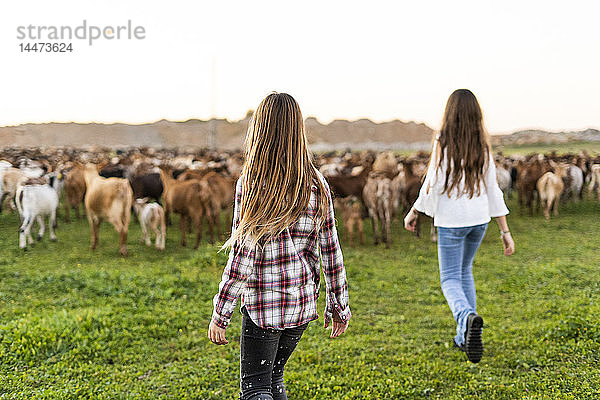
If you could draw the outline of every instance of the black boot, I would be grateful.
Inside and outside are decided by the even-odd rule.
[[[467,324],[467,328],[465,334],[465,339],[464,350],[469,360],[474,363],[478,363],[481,359],[483,352],[482,336],[483,318],[477,314],[473,313],[468,315]]]

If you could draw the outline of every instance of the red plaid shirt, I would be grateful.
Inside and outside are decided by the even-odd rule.
[[[250,249],[233,244],[219,287],[219,292],[214,298],[213,323],[222,328],[227,328],[239,295],[254,323],[263,328],[281,329],[298,326],[318,318],[316,307],[320,280],[319,253],[322,261],[326,285],[326,296],[325,319],[330,320],[334,308],[343,321],[347,321],[351,316],[344,263],[335,225],[333,204],[327,183],[323,176],[319,174],[326,187],[330,205],[326,218],[319,231],[315,229],[314,217],[317,209],[317,190],[314,184],[306,212],[302,214],[297,222],[271,241],[265,243],[261,248]],[[233,231],[237,228],[240,218],[240,208],[242,185],[242,177],[237,181],[234,210]]]

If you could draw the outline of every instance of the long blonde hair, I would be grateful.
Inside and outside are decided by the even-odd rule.
[[[445,160],[447,166],[443,192],[449,196],[454,189],[458,188],[464,176],[464,191],[470,198],[481,193],[481,182],[485,185],[484,176],[491,152],[489,136],[484,127],[482,111],[474,94],[469,89],[458,89],[451,94],[447,102],[442,124],[439,135],[439,142],[436,153],[431,155],[438,169]]]
[[[317,187],[318,208],[315,217],[315,228],[319,229],[329,209],[329,202],[325,186],[321,180],[313,163],[304,128],[303,118],[298,104],[290,94],[272,92],[261,102],[250,121],[246,137],[245,161],[241,171],[242,187],[239,223],[227,244],[239,243],[253,247],[278,235],[297,221],[307,209],[313,184]]]

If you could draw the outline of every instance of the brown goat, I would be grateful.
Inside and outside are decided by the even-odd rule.
[[[411,160],[404,163],[404,190],[402,194],[402,203],[405,210],[410,210],[410,208],[418,198],[420,190],[422,183],[421,177],[414,173],[414,164]],[[418,213],[415,231],[415,235],[420,238],[420,223],[421,217]]]
[[[372,171],[377,173],[386,175],[386,176],[391,179],[398,174],[398,163],[395,157],[392,152],[381,152],[376,158],[374,162],[372,167]]]
[[[423,170],[423,164],[415,165],[415,161],[406,161],[404,164],[404,189],[401,195],[401,203],[406,211],[405,214],[406,215],[419,196],[420,191],[422,184],[422,178],[419,174],[415,173],[415,170]],[[422,214],[418,213],[416,222],[415,235],[420,238]],[[431,219],[430,238],[432,242],[437,242],[436,230],[433,219]]]
[[[345,197],[353,195],[362,200],[363,190],[372,167],[369,165],[365,165],[363,169],[359,175],[349,175],[329,176],[326,178],[333,193],[338,197]]]
[[[406,189],[406,183],[404,167],[400,164],[402,166],[400,171],[392,178],[391,182],[392,204],[392,219],[400,215],[401,209],[405,208],[403,197]]]
[[[391,235],[391,221],[392,203],[391,180],[383,174],[371,173],[363,189],[363,201],[366,207],[373,226],[374,243],[378,245],[380,234],[388,249],[390,247]]]
[[[75,165],[68,173],[65,178],[64,188],[65,194],[65,201],[64,205],[65,211],[65,221],[70,224],[70,212],[71,208],[75,208],[75,216],[78,220],[80,217],[80,204],[83,203],[86,191],[86,183],[84,177],[84,168],[80,165]]]
[[[357,227],[357,233],[360,244],[364,244],[363,231],[362,208],[362,204],[356,196],[351,196],[344,198],[336,198],[334,203],[336,211],[342,218],[344,229],[344,236],[345,240],[349,240],[350,244],[354,245],[354,228]]]
[[[198,180],[203,178],[212,171],[209,169],[189,169],[181,173],[177,178],[177,180],[182,181],[187,180],[198,179]]]
[[[517,165],[518,170],[517,187],[519,196],[520,212],[522,216],[525,207],[529,208],[530,215],[533,216],[533,211],[535,194],[537,190],[536,185],[538,181],[544,173],[548,172],[549,168],[538,158],[536,158],[528,163],[521,162]]]
[[[213,217],[213,221],[208,223],[216,225],[217,233],[217,237],[220,237],[221,232],[220,225],[220,214],[222,210],[226,210],[227,214],[227,221],[232,222],[232,217],[236,183],[233,178],[227,177],[213,171],[212,171],[204,176],[202,180],[207,182],[212,192],[211,200],[208,205],[213,208],[211,214]]]
[[[87,215],[91,231],[91,249],[94,250],[98,242],[99,225],[105,219],[113,225],[120,235],[120,240],[119,249],[121,255],[126,256],[127,252],[126,244],[132,204],[133,196],[132,190],[127,180],[120,178],[104,178],[98,175],[98,171],[96,166],[92,164],[87,164],[83,172],[85,183],[87,188],[84,201]]]
[[[212,191],[208,182],[204,180],[193,179],[189,180],[179,181],[173,178],[170,169],[161,166],[160,173],[164,188],[163,195],[163,204],[166,216],[172,212],[180,215],[181,245],[186,246],[187,242],[186,237],[188,220],[190,220],[197,230],[197,236],[194,248],[198,248],[202,235],[202,222],[205,215],[209,221],[209,230],[211,237],[211,243],[214,243],[214,233],[213,229],[214,213],[215,206]]]

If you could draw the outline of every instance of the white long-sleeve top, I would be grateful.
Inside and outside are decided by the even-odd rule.
[[[484,179],[479,196],[475,193],[471,199],[464,191],[464,179],[458,186],[458,190],[454,188],[449,197],[447,193],[443,193],[447,166],[446,160],[442,160],[440,168],[436,168],[436,163],[431,162],[417,200],[413,206],[416,210],[434,218],[434,225],[442,227],[463,227],[479,225],[489,222],[492,217],[507,215],[509,211],[505,204],[503,194],[498,185],[496,178],[496,169],[493,156],[490,151],[490,157],[485,170]],[[433,144],[432,154],[436,154],[438,143],[437,138]]]

